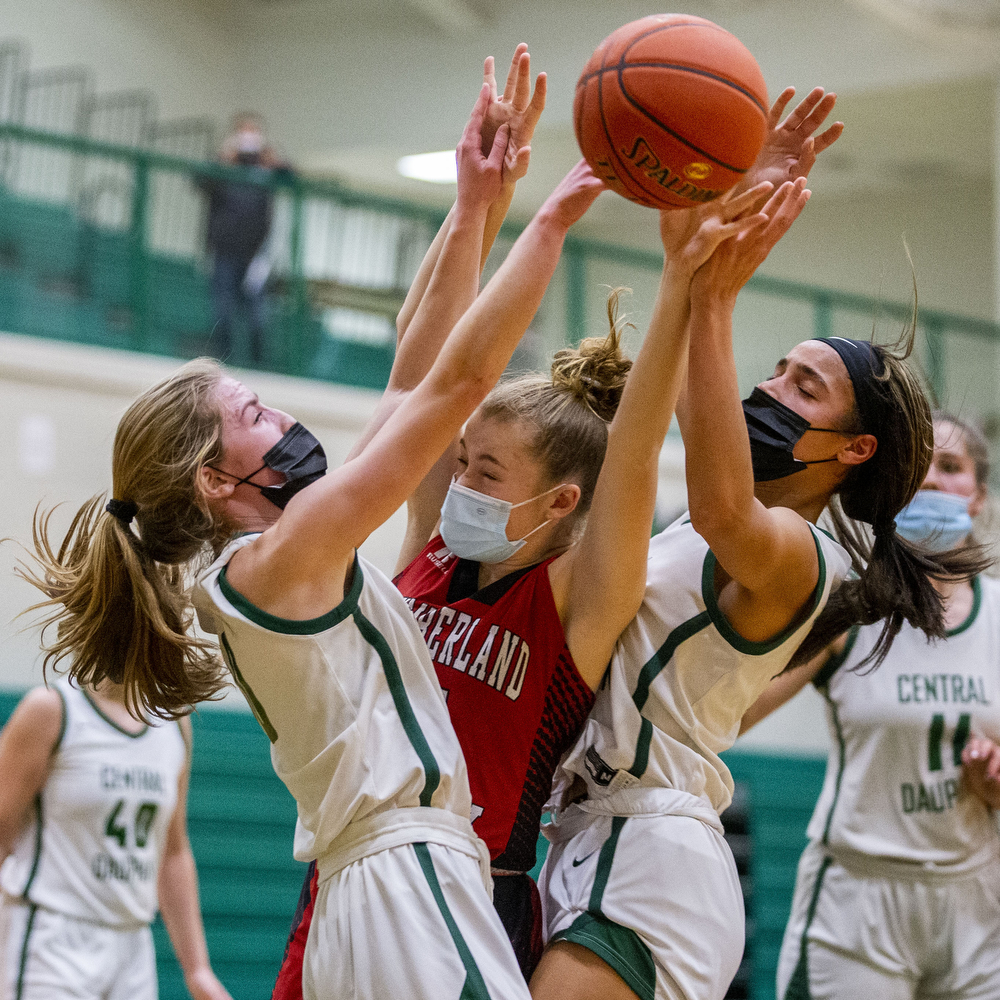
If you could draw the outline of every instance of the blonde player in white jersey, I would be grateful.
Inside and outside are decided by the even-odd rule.
[[[489,857],[470,826],[471,801],[465,765],[422,635],[400,593],[355,548],[407,499],[502,373],[535,312],[558,261],[565,234],[604,188],[584,163],[570,171],[523,233],[488,286],[458,319],[454,303],[476,288],[489,206],[501,195],[503,172],[523,165],[528,149],[509,146],[510,125],[497,127],[486,156],[481,148],[491,89],[485,84],[458,149],[458,200],[414,323],[453,329],[427,376],[401,400],[391,385],[374,436],[328,476],[323,449],[307,430],[209,362],[194,362],[132,403],[119,424],[113,451],[113,499],[105,509],[97,499],[81,509],[67,539],[57,550],[49,547],[45,522],[37,526],[35,584],[47,594],[57,628],[47,648],[49,663],[72,655],[71,674],[88,683],[119,669],[131,707],[172,716],[220,690],[225,680],[211,644],[187,632],[191,614],[183,574],[211,546],[218,558],[199,580],[196,597],[202,622],[216,633],[229,669],[271,741],[274,768],[297,799],[296,857],[319,860],[320,886],[305,955],[303,982],[305,1000],[409,998],[527,998],[528,991],[489,895]]]
[[[795,347],[741,407],[733,355],[731,317],[737,294],[781,234],[777,214],[771,225],[722,244],[692,282],[687,396],[678,414],[685,443],[689,513],[651,543],[646,597],[635,621],[623,633],[583,734],[563,765],[571,787],[559,789],[551,849],[540,879],[547,949],[531,983],[534,1000],[608,1000],[612,998],[722,1000],[743,951],[744,909],[736,870],[717,817],[731,801],[732,779],[718,755],[735,742],[742,715],[817,622],[820,631],[864,611],[877,619],[899,614],[940,635],[943,630],[940,599],[918,570],[933,564],[894,535],[892,520],[921,484],[930,457],[932,432],[929,406],[903,359],[885,348],[854,341],[808,341]],[[772,133],[751,180],[796,178],[785,229],[808,198],[804,180],[817,152],[840,134],[837,126],[814,140],[810,137],[832,108],[834,97],[817,89],[779,126],[792,92],[786,90],[772,111]],[[874,523],[877,540],[871,571],[834,591],[851,566],[848,552],[814,526],[835,493],[850,516]]]
[[[191,728],[188,720],[149,725],[137,721],[125,710],[122,687],[106,680],[98,690],[76,688],[65,679],[25,695],[0,736],[0,909],[0,996],[5,1000],[156,1000],[157,975],[150,923],[160,909],[190,993],[196,1000],[232,1000],[210,968],[198,901],[197,873],[186,830],[186,799],[190,761]]]
[[[843,997],[877,997],[881,1000],[968,1000],[1000,997],[1000,841],[994,811],[1000,804],[1000,582],[979,576],[936,584],[946,600],[946,639],[930,645],[923,634],[905,625],[878,670],[855,670],[873,648],[877,631],[871,626],[852,629],[817,657],[775,679],[744,719],[744,731],[789,699],[811,679],[826,700],[832,747],[825,782],[808,830],[809,844],[800,862],[791,917],[786,930],[778,969],[778,997],[784,1000],[831,1000]],[[988,450],[978,431],[953,417],[940,414],[935,417],[934,457],[921,491],[897,519],[897,530],[913,541],[944,550],[968,545],[972,521],[986,500]]]

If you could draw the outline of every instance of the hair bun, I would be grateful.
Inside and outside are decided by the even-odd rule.
[[[621,350],[621,331],[632,325],[617,315],[621,293],[631,291],[625,288],[616,288],[609,295],[607,304],[610,332],[606,338],[593,337],[584,339],[577,348],[565,348],[555,354],[551,368],[552,385],[567,392],[584,403],[603,420],[610,421],[616,412],[632,362]]]

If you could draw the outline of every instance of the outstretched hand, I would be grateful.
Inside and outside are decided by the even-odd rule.
[[[748,228],[734,237],[719,243],[709,258],[695,273],[691,287],[692,297],[708,295],[732,301],[802,211],[811,194],[805,186],[805,178],[801,177],[793,181],[786,181],[771,196],[761,210],[765,222]],[[746,194],[752,194],[756,187]]]
[[[843,133],[843,123],[837,122],[818,135],[813,135],[833,109],[836,102],[836,94],[826,93],[822,87],[815,87],[781,123],[781,117],[795,93],[794,87],[788,87],[779,96],[770,110],[767,126],[767,136],[758,158],[738,186],[741,191],[766,180],[778,187],[785,182],[807,177],[819,154],[829,148]]]
[[[1000,748],[989,739],[973,737],[967,743],[962,754],[962,781],[965,789],[978,797],[989,807],[995,809],[1000,808]]]
[[[583,216],[606,186],[593,172],[586,160],[581,159],[560,182],[546,201],[539,213],[546,215],[562,225],[567,229]]]
[[[504,125],[508,126],[510,134],[504,166],[504,182],[511,183],[521,179],[527,172],[530,155],[530,144],[534,130],[545,105],[547,86],[546,73],[538,74],[532,95],[530,76],[530,57],[527,44],[521,43],[516,47],[503,93],[498,95],[493,56],[487,57],[484,66],[484,82],[490,89],[490,100],[484,118],[481,134],[481,148],[484,156],[490,152],[498,129]]]
[[[660,228],[667,264],[681,270],[690,278],[724,240],[739,236],[767,222],[767,216],[757,211],[774,188],[770,182],[763,182],[752,189],[741,194],[730,193],[710,203],[686,209],[673,209],[660,211]]]
[[[498,197],[503,181],[503,163],[508,144],[510,130],[508,124],[501,125],[494,133],[491,147],[484,153],[481,146],[481,136],[485,117],[490,98],[489,86],[485,81],[456,150],[458,173],[458,205],[467,207],[480,206],[487,207]]]

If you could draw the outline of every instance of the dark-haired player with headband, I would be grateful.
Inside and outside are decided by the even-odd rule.
[[[678,414],[685,445],[689,512],[651,542],[646,595],[640,612],[621,637],[588,722],[566,761],[549,835],[553,845],[540,879],[548,947],[531,983],[534,1000],[612,1000],[637,996],[645,1000],[722,1000],[742,957],[745,911],[736,870],[718,817],[732,799],[732,777],[719,755],[735,742],[743,712],[786,664],[810,630],[840,629],[844,620],[886,621],[886,641],[903,618],[937,636],[944,632],[940,600],[925,574],[953,571],[957,562],[921,555],[895,534],[893,519],[915,493],[927,469],[933,441],[929,406],[904,360],[912,345],[912,329],[899,352],[860,341],[805,341],[778,362],[774,374],[741,405],[732,346],[732,314],[738,293],[774,244],[762,228],[722,244],[692,281],[687,394]],[[793,199],[806,202],[805,178],[817,152],[838,136],[839,126],[811,138],[835,101],[817,89],[780,127],[777,122],[792,93],[785,91],[772,110],[771,124],[794,155],[777,162],[758,161],[751,182],[795,178]],[[849,551],[814,526],[835,495],[848,515],[874,526],[876,540],[867,569],[855,581],[843,582],[851,563]]]
[[[833,1000],[840,997],[877,997],[881,1000],[967,1000],[1000,997],[1000,841],[994,812],[1000,805],[1000,582],[985,576],[932,581],[945,601],[946,639],[931,644],[923,633],[904,624],[879,670],[857,669],[869,656],[879,637],[879,625],[856,626],[811,660],[776,677],[743,718],[744,732],[812,682],[826,701],[831,747],[824,784],[808,828],[809,842],[799,863],[794,898],[778,964],[777,993],[780,1000]],[[989,464],[988,444],[976,428],[950,414],[934,414],[934,456],[921,488],[897,518],[897,533],[938,553],[973,548],[973,519],[986,505]]]

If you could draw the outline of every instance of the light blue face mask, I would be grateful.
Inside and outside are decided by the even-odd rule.
[[[507,560],[523,547],[528,537],[548,523],[548,518],[519,540],[512,541],[507,538],[506,530],[510,512],[562,487],[562,484],[518,504],[494,498],[452,481],[442,508],[440,531],[443,540],[452,553],[461,558],[482,563],[499,563]]]
[[[909,541],[938,553],[949,551],[960,546],[972,531],[973,523],[968,511],[970,497],[941,492],[937,490],[921,489],[904,509],[896,515],[896,532]]]

